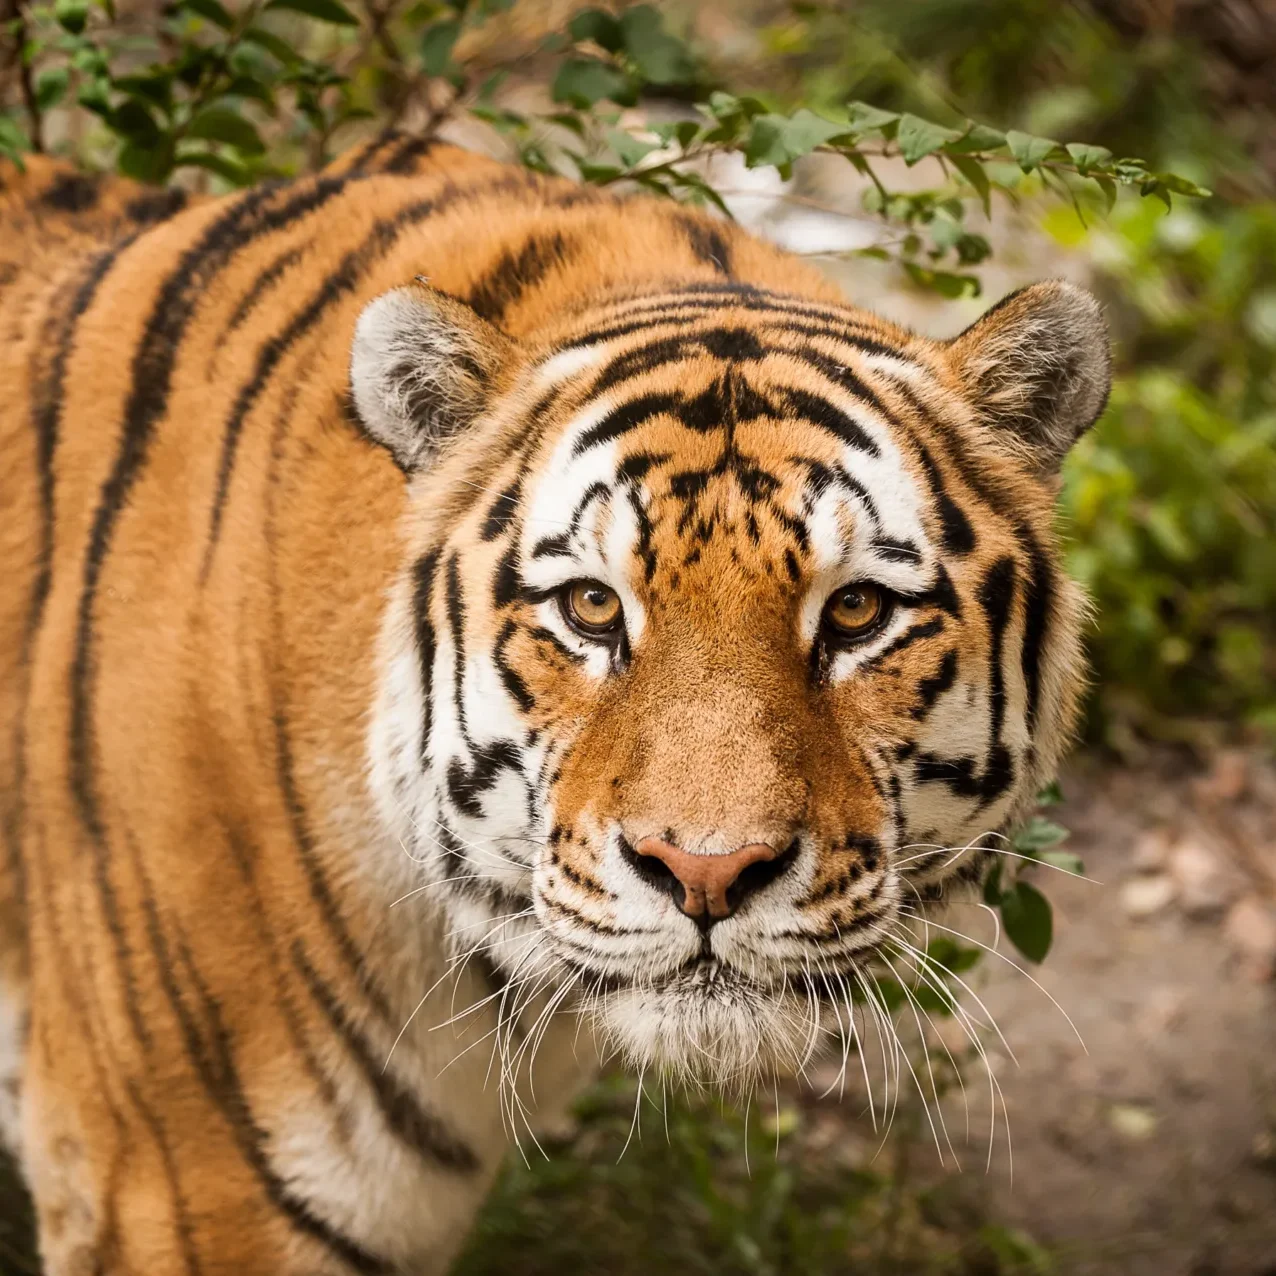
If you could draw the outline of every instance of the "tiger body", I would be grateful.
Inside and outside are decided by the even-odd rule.
[[[316,177],[203,202],[83,178],[38,160],[0,188],[0,545],[0,799],[7,853],[0,891],[4,1122],[34,1193],[48,1273],[438,1272],[446,1269],[510,1141],[553,1120],[592,1071],[594,1033],[643,1066],[738,1085],[799,1060],[821,1031],[802,1016],[948,882],[982,872],[981,836],[1011,824],[1052,771],[1076,715],[1080,597],[1057,569],[1048,461],[1098,414],[1100,381],[1072,294],[1008,306],[952,344],[925,341],[854,308],[804,264],[710,217],[654,201],[615,199],[447,148],[387,137]],[[820,607],[849,574],[889,589],[892,611],[864,644],[824,646]],[[561,591],[577,579],[607,582],[625,621],[605,642],[570,627]],[[1040,326],[1050,379],[1020,358],[1024,324],[1063,304],[1066,322]],[[688,884],[743,846],[763,848],[729,886]],[[1080,369],[1089,380],[1073,423],[1056,420]]]

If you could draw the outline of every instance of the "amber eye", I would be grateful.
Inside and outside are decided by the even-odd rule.
[[[833,594],[826,605],[824,612],[824,622],[832,638],[843,641],[861,638],[878,628],[888,613],[888,601],[885,592],[877,586],[865,582],[846,586]]]
[[[580,633],[590,637],[605,637],[620,632],[623,616],[620,598],[615,591],[596,581],[578,581],[567,587],[562,596],[563,611],[569,624]]]

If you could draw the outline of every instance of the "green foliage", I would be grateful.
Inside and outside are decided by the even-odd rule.
[[[1137,205],[1120,205],[1111,226],[1089,230],[1086,244],[1109,280],[1114,321],[1128,373],[1117,380],[1109,409],[1094,433],[1082,440],[1066,468],[1063,501],[1073,569],[1096,598],[1099,618],[1093,646],[1108,728],[1131,722],[1162,734],[1182,734],[1173,722],[1193,715],[1246,720],[1276,736],[1276,204],[1259,204],[1203,215],[1183,210],[1159,219]],[[1080,228],[1057,216],[1051,225],[1061,237],[1075,241]]]
[[[582,1127],[567,1144],[551,1147],[548,1158],[528,1142],[526,1160],[511,1158],[452,1276],[477,1276],[513,1272],[528,1276],[605,1272],[612,1276],[643,1276],[666,1269],[694,1276],[850,1276],[880,1276],[907,1271],[918,1276],[1003,1276],[1054,1271],[1048,1254],[1027,1235],[974,1218],[974,1235],[952,1235],[938,1225],[943,1199],[958,1190],[949,1182],[931,1186],[912,1181],[904,1164],[885,1155],[865,1169],[849,1159],[843,1146],[812,1145],[807,1126],[814,1113],[782,1095],[779,1111],[758,1105],[748,1113],[704,1099],[649,1091],[641,1100],[632,1079],[611,1078],[599,1085],[578,1107]],[[895,1140],[915,1138],[914,1112],[901,1112]]]
[[[352,10],[338,0],[251,0],[230,8],[218,0],[174,0],[159,28],[142,41],[156,57],[142,59],[136,39],[123,39],[111,8],[90,8],[86,0],[58,0],[53,9],[33,8],[25,38],[38,89],[26,106],[33,126],[72,89],[80,108],[98,117],[118,143],[113,162],[119,170],[142,181],[163,182],[181,168],[201,167],[234,186],[293,169],[288,148],[307,144],[312,164],[325,161],[334,132],[376,111],[376,92],[391,90],[391,118],[413,100],[435,101],[441,80],[446,104],[435,118],[467,109],[511,138],[525,164],[600,185],[622,184],[727,210],[700,167],[710,157],[737,152],[749,167],[772,167],[787,179],[795,163],[816,151],[841,156],[859,176],[871,179],[865,206],[901,233],[876,255],[895,255],[913,283],[953,298],[980,291],[975,268],[990,254],[988,240],[964,224],[971,203],[990,216],[994,191],[1013,198],[1045,188],[1070,201],[1108,199],[1119,184],[1170,203],[1172,194],[1199,196],[1208,193],[1187,179],[1092,146],[994,129],[968,119],[951,125],[853,100],[817,112],[802,106],[787,112],[756,96],[733,93],[714,85],[690,46],[651,4],[626,4],[617,12],[584,8],[542,43],[555,66],[549,80],[556,109],[536,116],[495,104],[501,68],[477,90],[456,54],[460,41],[506,4],[416,3],[395,24],[373,3]],[[623,124],[615,109],[671,93],[694,100],[695,117],[659,124]],[[891,192],[880,175],[882,162],[899,156],[909,168],[928,161],[941,184],[923,191]],[[16,155],[32,143],[10,114],[0,132],[0,148]],[[343,49],[342,72],[327,65]],[[368,93],[368,75],[380,88]]]

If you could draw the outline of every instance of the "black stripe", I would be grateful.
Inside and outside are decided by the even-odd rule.
[[[496,567],[493,582],[493,605],[498,609],[511,605],[522,597],[522,583],[519,573],[519,546],[515,541],[503,553]]]
[[[311,965],[299,941],[295,940],[292,951],[293,963],[337,1036],[357,1063],[377,1103],[388,1131],[424,1160],[440,1164],[452,1170],[472,1174],[481,1167],[475,1152],[436,1115],[426,1110],[412,1093],[403,1087],[385,1065],[385,1060],[377,1058],[367,1037],[361,1032],[332,989]]]
[[[182,1189],[177,1167],[168,1138],[159,1117],[145,1100],[136,1082],[131,1078],[126,1078],[125,1085],[130,1100],[152,1137],[159,1152],[162,1168],[172,1201],[175,1225],[184,1264],[190,1276],[198,1276],[202,1269],[195,1251],[194,1236],[189,1207]]]
[[[1052,614],[1055,591],[1054,572],[1045,554],[1034,541],[1029,541],[1029,576],[1025,591],[1022,666],[1026,689],[1026,719],[1029,730],[1034,728],[1039,705],[1042,655]]]
[[[130,394],[125,409],[122,435],[112,470],[102,486],[89,536],[77,617],[70,690],[70,784],[80,819],[95,841],[104,837],[94,779],[94,731],[91,719],[94,607],[99,581],[117,521],[144,466],[155,426],[164,414],[176,360],[187,326],[212,280],[241,248],[258,236],[283,227],[321,207],[343,189],[347,179],[317,179],[276,207],[268,206],[277,188],[267,183],[237,200],[187,249],[161,288],[133,358]]]
[[[427,157],[435,148],[439,141],[435,137],[418,135],[404,138],[378,170],[393,175],[408,175],[415,172],[418,161]]]
[[[490,542],[497,539],[508,530],[517,508],[520,497],[522,480],[521,475],[497,496],[489,509],[480,533],[483,542]]]
[[[453,650],[453,688],[455,708],[460,732],[464,741],[469,743],[463,696],[463,679],[465,652],[464,627],[464,606],[460,583],[458,555],[454,552],[449,558],[447,566],[445,596],[447,617]]]
[[[868,327],[867,317],[852,308],[823,303],[797,294],[790,294],[743,282],[698,281],[679,285],[662,294],[641,296],[617,304],[616,311],[619,316],[632,316],[655,307],[688,304],[699,306],[733,306],[749,309],[776,309],[798,316],[820,319],[836,323],[849,322],[861,328]]]
[[[692,251],[698,260],[712,266],[722,275],[729,278],[732,272],[732,260],[730,250],[725,239],[717,227],[707,220],[684,214],[680,221]]]
[[[61,213],[76,214],[92,210],[98,204],[102,182],[101,175],[89,175],[76,172],[59,172],[52,183],[40,197],[40,203]]]
[[[775,317],[761,322],[781,329],[786,335],[828,338],[849,346],[863,353],[901,357],[899,350],[886,345],[878,339],[857,332],[854,319],[848,316],[844,321],[845,327],[804,316],[802,312],[776,305],[752,305],[743,308]],[[563,349],[584,347],[663,327],[694,322],[703,318],[706,312],[714,312],[722,308],[712,302],[695,299],[685,299],[679,302],[652,309],[641,318],[620,322],[592,330],[564,343]]]
[[[888,659],[917,642],[936,636],[944,631],[945,623],[942,617],[932,617],[931,619],[912,625],[878,653],[865,663],[865,668],[877,668]]]
[[[804,420],[832,433],[848,446],[874,457],[881,457],[880,448],[870,435],[844,411],[826,399],[799,388],[783,388],[780,392],[783,398],[796,414]]]
[[[41,340],[41,349],[54,348],[46,373],[38,379],[32,393],[32,425],[36,438],[36,458],[40,513],[38,556],[18,665],[25,674],[25,686],[15,728],[14,804],[5,828],[6,864],[20,902],[26,895],[26,865],[20,848],[26,773],[26,722],[30,683],[30,667],[51,584],[56,511],[54,462],[61,426],[67,369],[79,319],[86,313],[111,267],[136,236],[130,236],[93,258],[65,313],[59,317],[51,316]]]
[[[570,535],[566,531],[547,536],[537,541],[533,547],[531,555],[532,560],[547,557],[570,557],[571,553]]]
[[[510,695],[524,712],[528,712],[535,707],[535,700],[522,677],[509,664],[506,657],[506,649],[509,643],[519,631],[519,626],[512,620],[507,620],[496,640],[493,652],[493,660],[503,684]]]
[[[568,648],[554,632],[542,626],[536,626],[529,631],[531,637],[550,646],[557,654],[574,664],[585,664],[588,658],[584,653]]]
[[[977,544],[973,526],[965,512],[953,499],[948,491],[938,467],[929,449],[919,441],[915,440],[919,456],[939,517],[942,543],[946,551],[953,554],[964,555],[972,552]]]
[[[518,190],[526,184],[523,178],[506,176],[489,183],[471,187],[449,186],[434,195],[398,209],[393,216],[378,220],[358,247],[347,252],[336,269],[323,282],[308,302],[284,327],[260,349],[253,376],[241,387],[225,429],[206,547],[200,574],[201,584],[207,580],[220,537],[221,522],[233,472],[239,439],[247,416],[278,365],[291,346],[321,319],[327,310],[355,289],[367,268],[386,255],[406,229],[460,200]]]
[[[247,415],[262,392],[279,363],[295,342],[316,325],[328,309],[355,289],[365,269],[391,248],[406,227],[429,216],[438,207],[439,199],[432,197],[402,208],[392,217],[378,220],[360,245],[346,253],[337,267],[322,283],[303,308],[294,314],[282,330],[266,341],[260,349],[253,374],[241,387],[225,427],[207,540],[200,572],[200,584],[206,583],[219,540],[223,513],[236,458],[238,443]]]
[[[555,267],[564,264],[577,250],[577,245],[564,239],[562,233],[554,232],[543,237],[535,234],[517,250],[507,249],[470,290],[468,304],[483,318],[498,324],[508,309],[515,304],[525,292],[537,286]]]
[[[423,703],[423,714],[420,753],[423,772],[429,769],[429,742],[433,713],[433,670],[437,645],[431,614],[433,587],[438,565],[439,551],[433,550],[420,557],[413,568],[413,619]]]
[[[476,819],[483,818],[483,808],[480,799],[482,795],[490,790],[501,772],[507,770],[522,775],[522,758],[515,744],[508,740],[499,740],[489,745],[481,746],[470,745],[472,757],[470,766],[459,759],[453,759],[449,764],[446,779],[449,798],[464,815]]]
[[[302,799],[297,787],[286,719],[281,709],[276,708],[274,718],[276,772],[290,827],[311,895],[343,959],[351,971],[361,991],[384,1021],[395,1019],[385,993],[378,987],[361,953],[355,944],[339,907],[323,874]]]
[[[909,711],[914,719],[921,720],[925,718],[940,696],[952,688],[955,683],[958,667],[958,655],[956,649],[951,649],[945,653],[938,671],[933,675],[922,679],[918,685],[918,703]]]
[[[617,407],[579,437],[573,447],[573,456],[579,456],[597,444],[608,442],[625,434],[658,414],[667,413],[680,416],[684,402],[680,396],[667,393],[646,395]]]
[[[280,955],[280,944],[254,874],[254,865],[261,859],[260,848],[254,845],[242,828],[219,812],[217,818],[234,862],[249,897],[261,951],[266,954],[274,977],[275,1002],[294,1047],[323,1102],[338,1113],[339,1135],[348,1149],[349,1145],[349,1116],[342,1109],[343,1103],[335,1085],[312,1048],[303,1026],[294,994],[295,983],[289,978]]]
[[[265,292],[276,283],[286,270],[303,256],[307,245],[289,247],[276,256],[272,261],[257,277],[241,298],[225,327],[222,336],[223,340],[232,332],[240,326]]]
[[[978,601],[985,614],[989,630],[989,689],[991,722],[990,735],[990,748],[998,744],[1005,717],[1005,680],[1003,662],[1006,629],[1009,623],[1015,590],[1016,565],[1012,558],[1002,557],[995,561],[989,569],[978,591]]]
[[[159,980],[180,1027],[187,1056],[211,1101],[225,1120],[239,1153],[254,1174],[267,1199],[287,1218],[294,1228],[325,1247],[340,1260],[366,1276],[391,1276],[395,1265],[371,1253],[315,1213],[308,1202],[294,1193],[275,1170],[266,1151],[270,1136],[255,1119],[235,1063],[231,1035],[223,1023],[221,1006],[203,981],[184,942],[178,935],[175,954],[163,932],[151,886],[147,881],[143,897],[148,932]],[[178,985],[175,956],[180,959],[193,986],[203,1026]]]
[[[1015,591],[1016,566],[1012,558],[1004,557],[997,560],[989,570],[979,590],[978,598],[987,618],[990,631],[989,671],[990,729],[989,752],[980,787],[982,804],[986,806],[1007,790],[1013,781],[1013,761],[1009,750],[1001,738],[1006,712],[1006,696],[1004,666],[1005,635],[1010,621]]]
[[[125,216],[133,222],[146,226],[157,224],[168,219],[185,208],[188,201],[188,193],[176,187],[162,190],[149,191],[131,200],[125,207]]]

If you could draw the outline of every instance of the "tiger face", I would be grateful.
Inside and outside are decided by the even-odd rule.
[[[1054,769],[1074,723],[1081,680],[1079,591],[1061,574],[1053,526],[1053,479],[1065,451],[1101,412],[1109,384],[1105,333],[1096,302],[1079,288],[1052,282],[1013,295],[951,343],[925,340],[858,311],[735,284],[608,299],[530,345],[513,343],[458,302],[417,286],[374,300],[358,322],[351,367],[352,404],[368,433],[392,450],[412,484],[408,556],[382,631],[380,692],[369,730],[372,790],[412,869],[438,885],[456,953],[488,959],[516,992],[552,991],[551,1005],[585,1010],[637,1067],[735,1085],[796,1065],[866,986],[864,972],[958,881],[978,881],[993,838],[1021,817]]]

